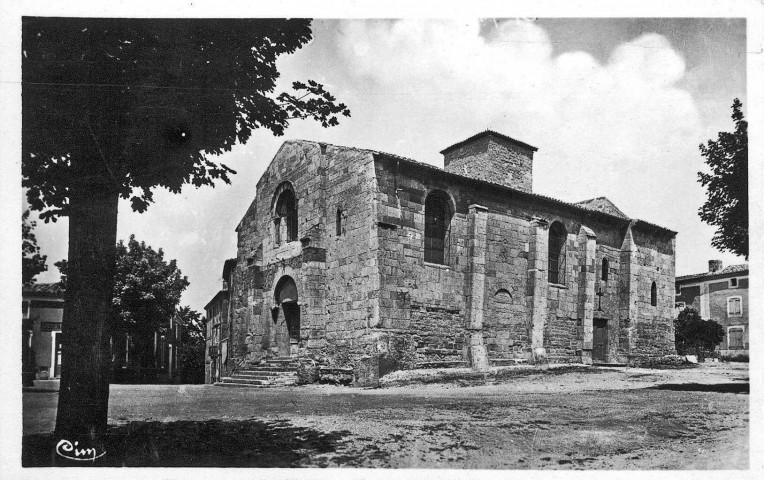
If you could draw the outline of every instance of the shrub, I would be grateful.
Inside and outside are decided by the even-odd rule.
[[[703,361],[706,356],[712,356],[716,347],[720,344],[724,337],[724,329],[719,323],[712,320],[706,320],[702,319],[696,310],[688,307],[678,314],[678,318],[674,321],[675,331],[675,344],[678,355],[696,355],[699,361]]]

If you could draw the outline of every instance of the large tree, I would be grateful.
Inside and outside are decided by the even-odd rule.
[[[748,205],[748,144],[747,129],[748,123],[744,118],[741,102],[736,97],[732,106],[732,118],[735,124],[735,132],[719,132],[717,141],[709,140],[707,145],[700,144],[701,155],[705,157],[711,173],[699,172],[699,181],[707,190],[707,200],[699,210],[700,218],[709,225],[718,227],[712,240],[712,245],[721,251],[728,251],[748,259],[749,249]]]
[[[34,284],[36,275],[47,270],[46,262],[47,256],[40,254],[40,249],[37,243],[33,230],[37,226],[35,221],[28,221],[30,214],[30,210],[25,210],[22,215],[22,285],[30,285]]]
[[[213,185],[216,178],[228,183],[233,170],[211,158],[230,150],[235,143],[245,143],[257,127],[281,136],[292,118],[312,118],[326,127],[338,124],[337,115],[350,113],[316,82],[293,83],[294,93],[274,94],[278,73],[275,62],[280,55],[293,53],[312,39],[309,19],[276,20],[260,19],[209,20],[22,18],[22,179],[30,206],[47,221],[63,215],[69,218],[68,268],[63,325],[63,360],[56,426],[56,436],[88,446],[102,446],[106,428],[109,390],[108,321],[111,314],[116,252],[117,212],[119,198],[129,198],[133,209],[142,213],[152,200],[152,189],[160,186],[177,193],[185,185]]]

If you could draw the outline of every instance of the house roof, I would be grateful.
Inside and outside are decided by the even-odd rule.
[[[205,311],[211,308],[213,304],[219,301],[224,298],[228,298],[229,291],[227,290],[219,290],[213,297],[204,307]]]
[[[744,264],[732,265],[726,267],[721,270],[714,272],[707,272],[696,274],[685,275],[676,277],[676,282],[684,282],[697,281],[710,280],[734,276],[741,276],[748,275],[749,271],[749,267],[747,263]]]
[[[56,283],[37,283],[29,285],[22,285],[22,296],[28,296],[52,298],[59,298],[63,299],[64,292],[57,281]]]
[[[575,204],[584,208],[590,209],[606,213],[626,219],[630,218],[625,214],[611,201],[605,197],[598,197],[596,198],[590,199],[575,203]]]
[[[466,139],[452,145],[446,148],[439,153],[444,154],[464,145],[472,142],[483,137],[493,136],[523,148],[529,149],[535,152],[538,148],[512,138],[494,131],[486,129],[486,130]]]

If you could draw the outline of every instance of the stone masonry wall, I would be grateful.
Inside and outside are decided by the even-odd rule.
[[[283,145],[258,183],[255,200],[237,228],[239,239],[234,297],[234,323],[239,331],[237,357],[254,363],[265,355],[284,355],[278,349],[278,336],[284,334],[283,313],[273,322],[272,316],[276,283],[286,274],[296,282],[300,307],[300,357],[306,361],[347,367],[353,354],[368,350],[368,342],[361,339],[370,319],[375,313],[375,276],[376,248],[371,238],[373,213],[371,156],[365,151],[294,140]],[[273,197],[282,182],[290,182],[297,198],[298,222],[298,241],[275,245],[272,216]],[[336,235],[337,209],[342,213],[341,233]]]
[[[528,192],[532,192],[532,162],[533,154],[531,150],[492,136],[487,136],[456,148],[444,154],[445,170],[453,173],[491,182]]]

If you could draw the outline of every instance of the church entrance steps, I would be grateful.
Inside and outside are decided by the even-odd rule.
[[[599,367],[625,367],[628,365],[625,363],[612,363],[598,362],[594,362],[593,361],[592,366]]]
[[[281,357],[277,358],[265,359],[258,364],[245,367],[238,369],[229,377],[224,377],[215,385],[230,387],[268,387],[296,385],[298,381],[298,376],[297,371],[299,367],[298,361],[290,357]]]

